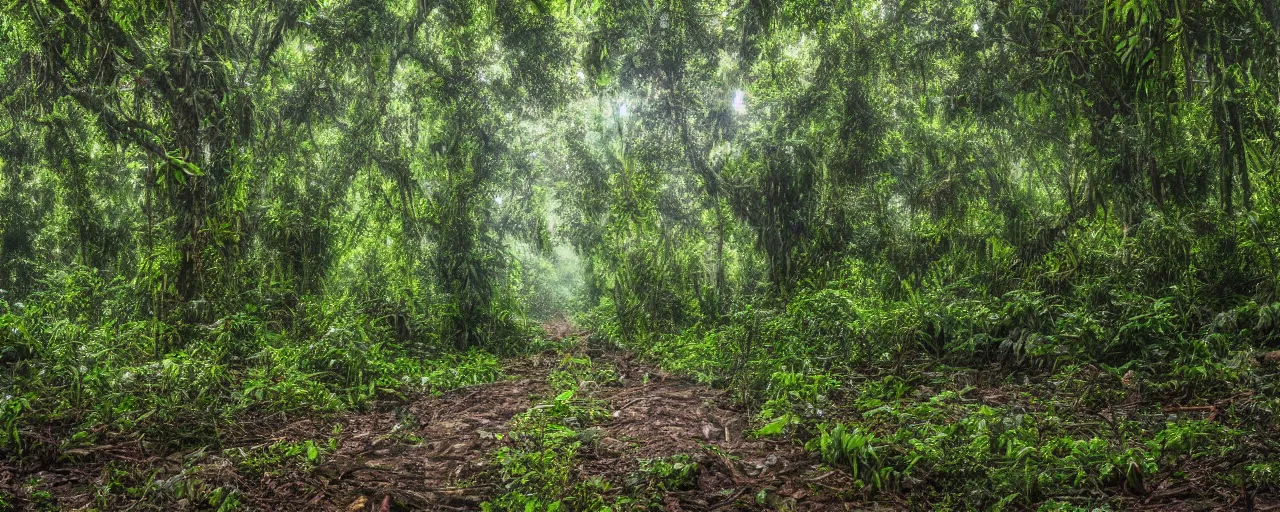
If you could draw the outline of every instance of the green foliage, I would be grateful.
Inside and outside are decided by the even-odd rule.
[[[824,409],[829,410],[832,404],[827,395],[838,385],[830,376],[824,374],[806,375],[790,372],[775,372],[770,378],[770,382],[764,393],[768,398],[761,407],[758,419],[767,423],[755,433],[761,436],[777,435],[784,432],[787,427],[803,420],[820,418],[824,416]]]
[[[628,478],[629,487],[639,489],[643,492],[659,492],[684,490],[691,486],[699,470],[699,464],[688,455],[684,454],[679,454],[655,459],[641,459],[639,470]]]
[[[307,440],[298,442],[278,441],[268,445],[246,451],[240,449],[233,457],[239,465],[255,474],[260,474],[268,477],[278,473],[291,465],[295,465],[304,470],[308,470],[317,466],[322,463],[324,454],[335,451],[338,447],[336,438],[332,438],[325,444],[320,444],[313,440]]]
[[[606,372],[595,369],[590,359],[581,359],[567,356],[554,374],[561,377],[549,379],[557,393],[513,419],[511,430],[504,437],[505,444],[491,454],[497,469],[497,476],[507,491],[482,506],[483,510],[514,511],[599,510],[605,506],[603,495],[608,489],[608,483],[598,480],[580,480],[574,468],[574,459],[583,448],[592,445],[599,430],[590,426],[608,418],[609,414],[600,402],[590,397],[590,390],[598,388],[596,377]]]
[[[1201,421],[1176,422],[1153,434],[1143,432],[1135,425],[1122,425],[1122,431],[1138,437],[1118,444],[1101,437],[1080,437],[1065,431],[1052,414],[1029,415],[985,406],[965,406],[954,393],[942,393],[924,402],[899,401],[864,411],[860,423],[823,426],[807,446],[830,464],[848,468],[860,488],[910,491],[918,499],[937,504],[962,503],[981,508],[1024,507],[1048,498],[1084,490],[1116,489],[1139,494],[1148,492],[1148,481],[1164,467],[1180,467],[1189,460],[1220,456],[1235,449],[1238,433],[1226,431],[1217,425]]]
[[[877,451],[881,449],[874,434],[860,431],[857,427],[846,429],[845,425],[837,425],[828,431],[824,430],[806,447],[817,451],[828,464],[841,465],[849,468],[857,486],[868,485],[876,489],[888,488],[894,485],[893,479],[898,472],[891,468],[883,468]],[[912,467],[908,466],[901,472],[909,472]]]
[[[796,435],[871,488],[911,493],[931,505],[957,506],[990,480],[970,506],[1029,508],[1080,488],[1138,491],[1188,459],[1219,458],[1244,485],[1271,486],[1266,463],[1226,452],[1223,439],[1270,440],[1280,395],[1267,354],[1280,347],[1280,53],[1280,9],[1271,1],[1044,0],[697,2],[236,2],[6,2],[0,13],[0,447],[14,458],[47,457],[88,444],[137,438],[184,446],[218,439],[222,426],[257,413],[332,412],[499,378],[497,355],[536,349],[537,321],[575,313],[601,337],[705,383],[726,387],[758,413],[757,435]],[[550,378],[558,394],[525,419],[501,464],[513,486],[498,508],[604,507],[586,497],[607,484],[569,481],[576,433],[601,417],[589,391],[617,377],[571,358]],[[1030,411],[964,402],[966,395],[1035,381],[1060,383],[1016,401]],[[1164,406],[1210,407],[1218,426],[1156,416]],[[1105,413],[1111,431],[1072,432],[1057,423]],[[975,385],[942,390],[930,373],[962,374]],[[1138,436],[1115,408],[1164,430]],[[235,507],[230,491],[208,490],[210,506]],[[40,426],[56,426],[58,440],[30,436]]]
[[[482,351],[432,356],[413,355],[409,347],[393,341],[393,327],[359,312],[333,311],[312,329],[283,330],[273,326],[269,312],[249,306],[210,325],[195,325],[194,340],[183,347],[169,347],[175,327],[151,320],[122,321],[130,294],[122,284],[106,284],[91,273],[77,273],[48,284],[49,290],[33,295],[20,309],[13,308],[2,318],[13,341],[7,375],[9,387],[0,418],[5,433],[0,446],[23,452],[22,431],[44,421],[72,421],[80,432],[100,432],[103,425],[125,432],[138,432],[182,443],[216,440],[219,428],[242,414],[288,411],[332,411],[361,407],[380,396],[402,396],[408,392],[441,391],[500,378],[498,358]],[[91,434],[88,438],[70,437],[71,446],[103,440]],[[102,296],[101,309],[93,307],[94,296]]]
[[[559,364],[558,368],[550,373],[547,378],[547,382],[555,389],[571,393],[580,389],[597,388],[616,382],[618,379],[614,370],[608,367],[600,367],[589,358],[575,356],[569,353]]]

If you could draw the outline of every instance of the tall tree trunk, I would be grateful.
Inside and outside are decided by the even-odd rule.
[[[1250,181],[1241,120],[1238,100],[1229,100],[1227,104],[1233,139],[1234,158],[1237,172],[1239,176],[1242,199],[1242,205],[1245,211],[1252,210],[1252,187]]]
[[[1163,210],[1164,206],[1164,202],[1163,185],[1159,167],[1155,159],[1151,157],[1147,157],[1147,165],[1149,173],[1150,187],[1157,206]]]
[[[1219,186],[1220,202],[1224,212],[1230,215],[1233,211],[1233,181],[1232,177],[1233,171],[1233,154],[1231,150],[1230,129],[1226,120],[1225,107],[1221,99],[1214,99],[1214,117],[1217,128],[1220,157],[1219,172]]]

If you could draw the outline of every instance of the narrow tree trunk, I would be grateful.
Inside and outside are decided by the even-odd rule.
[[[1147,165],[1149,172],[1150,185],[1153,197],[1158,207],[1163,210],[1164,206],[1164,202],[1163,185],[1159,168],[1155,159],[1148,157],[1148,161]]]
[[[1233,139],[1234,158],[1237,172],[1239,176],[1242,196],[1242,205],[1245,211],[1250,211],[1252,207],[1252,189],[1245,150],[1239,105],[1237,101],[1232,100],[1227,102],[1229,117]]]
[[[1218,131],[1218,140],[1220,152],[1219,185],[1220,202],[1224,212],[1230,215],[1233,210],[1232,196],[1233,192],[1233,161],[1228,124],[1225,119],[1225,108],[1221,100],[1215,99],[1214,116]]]

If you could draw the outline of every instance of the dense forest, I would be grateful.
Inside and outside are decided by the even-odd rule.
[[[0,2],[0,510],[576,510],[1274,510],[1280,506],[1280,2],[1256,0],[7,0]]]

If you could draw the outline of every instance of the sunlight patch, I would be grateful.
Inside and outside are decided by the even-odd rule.
[[[735,93],[732,102],[732,107],[735,113],[741,114],[745,114],[747,109],[745,102],[745,92],[739,88]]]

